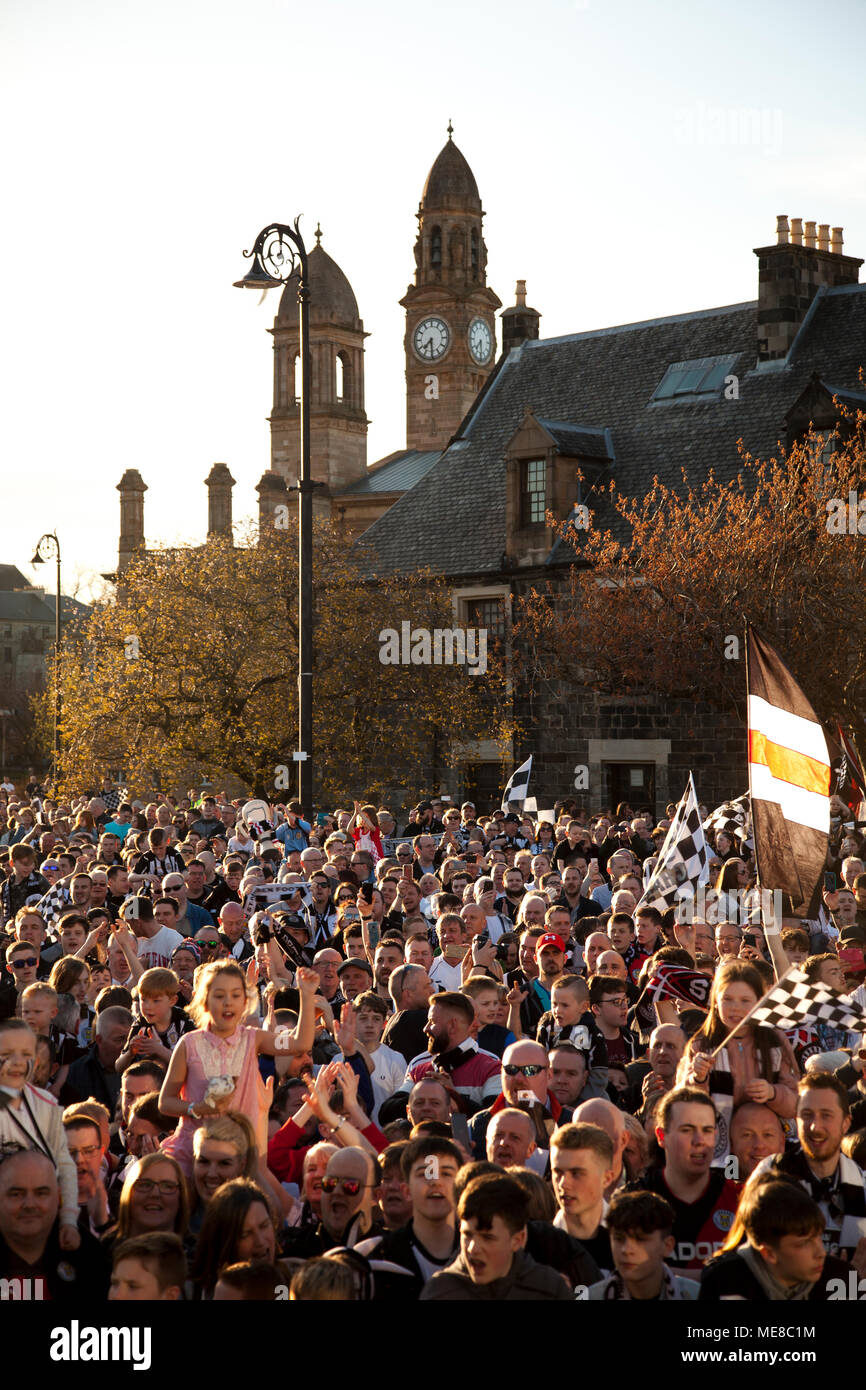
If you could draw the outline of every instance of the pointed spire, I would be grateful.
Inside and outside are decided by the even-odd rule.
[[[451,141],[453,134],[453,127],[450,117],[449,122],[447,130],[449,141]]]
[[[321,243],[322,233],[320,222],[317,222],[317,226],[315,230],[316,242],[317,246],[320,246]]]

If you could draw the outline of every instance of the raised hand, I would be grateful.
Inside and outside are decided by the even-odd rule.
[[[301,994],[313,996],[317,993],[320,985],[319,976],[317,972],[309,967],[301,966],[296,973],[296,983]]]
[[[65,1251],[71,1251],[76,1250],[80,1247],[81,1241],[81,1236],[77,1227],[65,1224],[60,1226],[59,1235],[59,1240],[60,1248]]]
[[[357,1049],[356,1016],[353,1004],[347,1003],[342,1006],[339,1022],[335,1024],[335,1039],[345,1057],[353,1055]]]

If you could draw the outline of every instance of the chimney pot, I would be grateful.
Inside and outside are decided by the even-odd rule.
[[[843,248],[843,227],[832,227],[830,249],[833,254],[842,254]]]
[[[816,223],[813,221],[807,221],[805,224],[805,246],[814,248],[816,245]]]
[[[777,215],[777,245],[783,245],[788,244],[789,236],[789,227],[787,215]]]
[[[791,243],[794,245],[803,245],[803,224],[801,218],[791,218]]]
[[[516,281],[516,305],[519,307],[526,307],[526,279]]]
[[[819,224],[818,231],[818,248],[825,251],[829,250],[830,243],[830,239],[829,235],[830,231],[829,224]]]

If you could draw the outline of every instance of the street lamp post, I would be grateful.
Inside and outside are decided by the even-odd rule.
[[[61,554],[59,540],[56,533],[47,533],[40,538],[31,564],[35,566],[43,563],[50,559],[53,551],[56,561],[55,653],[55,695],[54,742],[52,776],[55,793],[59,785],[60,769],[61,678]]]
[[[300,427],[301,431],[301,471],[296,485],[299,496],[299,630],[298,653],[298,748],[294,755],[298,763],[298,797],[306,813],[312,809],[313,776],[312,673],[313,651],[313,551],[312,496],[317,484],[311,480],[310,393],[311,364],[309,332],[309,278],[307,253],[296,217],[293,226],[272,223],[259,233],[251,251],[244,251],[244,256],[253,260],[251,270],[234,286],[246,289],[264,289],[284,285],[297,271],[301,359]]]

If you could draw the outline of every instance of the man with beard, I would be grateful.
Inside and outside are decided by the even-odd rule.
[[[810,1072],[799,1081],[797,1120],[800,1151],[783,1152],[759,1162],[755,1172],[773,1172],[795,1178],[819,1206],[825,1221],[824,1244],[828,1254],[848,1259],[860,1266],[866,1258],[866,1173],[841,1150],[841,1141],[850,1128],[849,1094],[841,1080],[829,1073]]]
[[[499,1058],[480,1049],[471,1034],[475,1021],[475,1009],[471,1000],[458,992],[446,992],[431,998],[425,1030],[428,1041],[428,1051],[416,1057],[410,1062],[402,1085],[391,1102],[400,1094],[408,1095],[415,1083],[423,1077],[434,1073],[453,1093],[461,1112],[472,1115],[499,1096],[501,1087]],[[386,1116],[384,1105],[381,1116],[385,1122],[393,1116]]]

